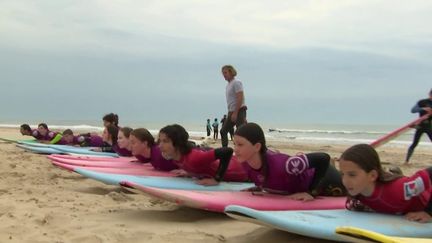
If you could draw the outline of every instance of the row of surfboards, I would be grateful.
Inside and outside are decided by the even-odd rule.
[[[53,165],[108,184],[117,185],[135,189],[155,197],[189,207],[224,213],[235,219],[246,221],[310,237],[338,241],[363,242],[431,242],[432,232],[432,224],[422,224],[406,220],[401,216],[349,211],[344,209],[345,205],[345,197],[322,197],[310,202],[304,202],[288,199],[282,195],[241,191],[254,185],[250,183],[235,183],[223,182],[216,186],[204,186],[196,184],[193,179],[176,177],[172,173],[154,170],[151,165],[134,161],[134,158],[116,157],[111,154],[95,152],[85,149],[59,145],[47,145],[36,143],[32,141],[18,141],[18,147],[37,153],[48,150],[41,149],[55,149],[54,153],[48,156]],[[59,152],[72,155],[63,155]]]

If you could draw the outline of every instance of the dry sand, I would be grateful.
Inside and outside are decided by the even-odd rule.
[[[0,220],[0,242],[75,242],[79,243],[118,242],[216,242],[324,242],[324,241],[300,236],[232,219],[224,215],[182,207],[152,198],[140,193],[134,193],[116,186],[110,186],[54,167],[45,156],[26,152],[9,143],[0,142],[0,181]],[[287,143],[269,143],[270,147],[291,154],[299,152],[326,151],[336,158],[346,148],[342,146]],[[427,148],[418,148],[414,154],[411,167],[402,167],[403,171],[408,174],[432,164],[432,151]],[[385,165],[401,165],[407,149],[384,146],[378,150]],[[17,129],[0,129],[0,137],[22,139]]]

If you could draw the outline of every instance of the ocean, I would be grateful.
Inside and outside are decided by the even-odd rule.
[[[368,125],[338,124],[265,124],[260,124],[264,131],[268,142],[273,141],[295,143],[307,143],[330,144],[353,145],[359,143],[370,143],[396,129],[404,125],[397,126],[393,125]],[[103,128],[101,121],[78,120],[72,121],[67,121],[57,120],[55,121],[46,121],[50,129],[61,131],[68,128],[78,132],[89,131],[102,132]],[[125,126],[129,126],[133,128],[141,127],[145,127],[152,133],[156,135],[160,128],[170,123],[154,122],[123,121],[125,122],[119,125]],[[191,136],[196,137],[206,137],[205,119],[202,124],[191,122],[178,123],[186,128]],[[409,131],[396,138],[385,145],[386,146],[408,147],[412,141],[414,129],[410,129]],[[428,137],[424,133],[419,146],[432,147],[432,143],[430,142]],[[4,127],[18,128],[20,124],[13,122],[0,122],[0,127]],[[32,128],[36,128],[37,124],[35,122],[30,124]]]

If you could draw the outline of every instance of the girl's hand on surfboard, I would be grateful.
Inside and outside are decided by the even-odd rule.
[[[213,186],[218,184],[220,183],[213,178],[205,178],[203,179],[197,180],[196,183],[200,185],[209,186]]]
[[[249,188],[247,188],[240,191],[256,192],[262,192],[262,188],[257,186]]]
[[[301,193],[295,193],[287,196],[287,198],[295,200],[306,201],[310,201],[314,200],[314,197],[308,193],[304,192],[299,192]]]
[[[188,173],[184,170],[180,169],[177,169],[170,171],[178,177],[187,177],[188,175]]]
[[[427,223],[432,221],[432,216],[427,213],[428,212],[423,211],[419,211],[417,212],[410,212],[405,215],[406,218],[411,221],[416,221],[422,223]]]

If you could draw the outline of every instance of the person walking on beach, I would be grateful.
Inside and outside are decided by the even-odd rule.
[[[419,124],[416,126],[416,130],[414,136],[413,141],[411,145],[408,149],[408,150],[406,158],[404,165],[408,164],[411,157],[413,153],[415,148],[418,144],[423,133],[426,133],[431,141],[432,141],[432,116],[429,117],[429,118],[423,121]],[[426,114],[432,115],[432,88],[429,92],[429,98],[427,99],[423,99],[418,101],[411,110],[412,113],[419,113],[420,117]]]
[[[218,130],[219,124],[219,123],[217,119],[218,118],[215,118],[213,123],[212,125],[214,134],[213,135],[214,140],[217,140],[218,138],[219,128]]]
[[[211,135],[212,127],[211,129],[210,119],[207,119],[206,129],[207,133],[207,137],[209,137]]]
[[[245,103],[245,99],[243,87],[241,80],[236,79],[237,73],[233,66],[229,65],[222,66],[222,72],[224,79],[228,82],[226,88],[226,98],[228,111],[227,118],[224,123],[221,129],[221,138],[223,147],[228,147],[228,139],[227,134],[232,128],[233,130],[234,124],[237,128],[242,124],[246,123],[246,113],[247,107]]]

